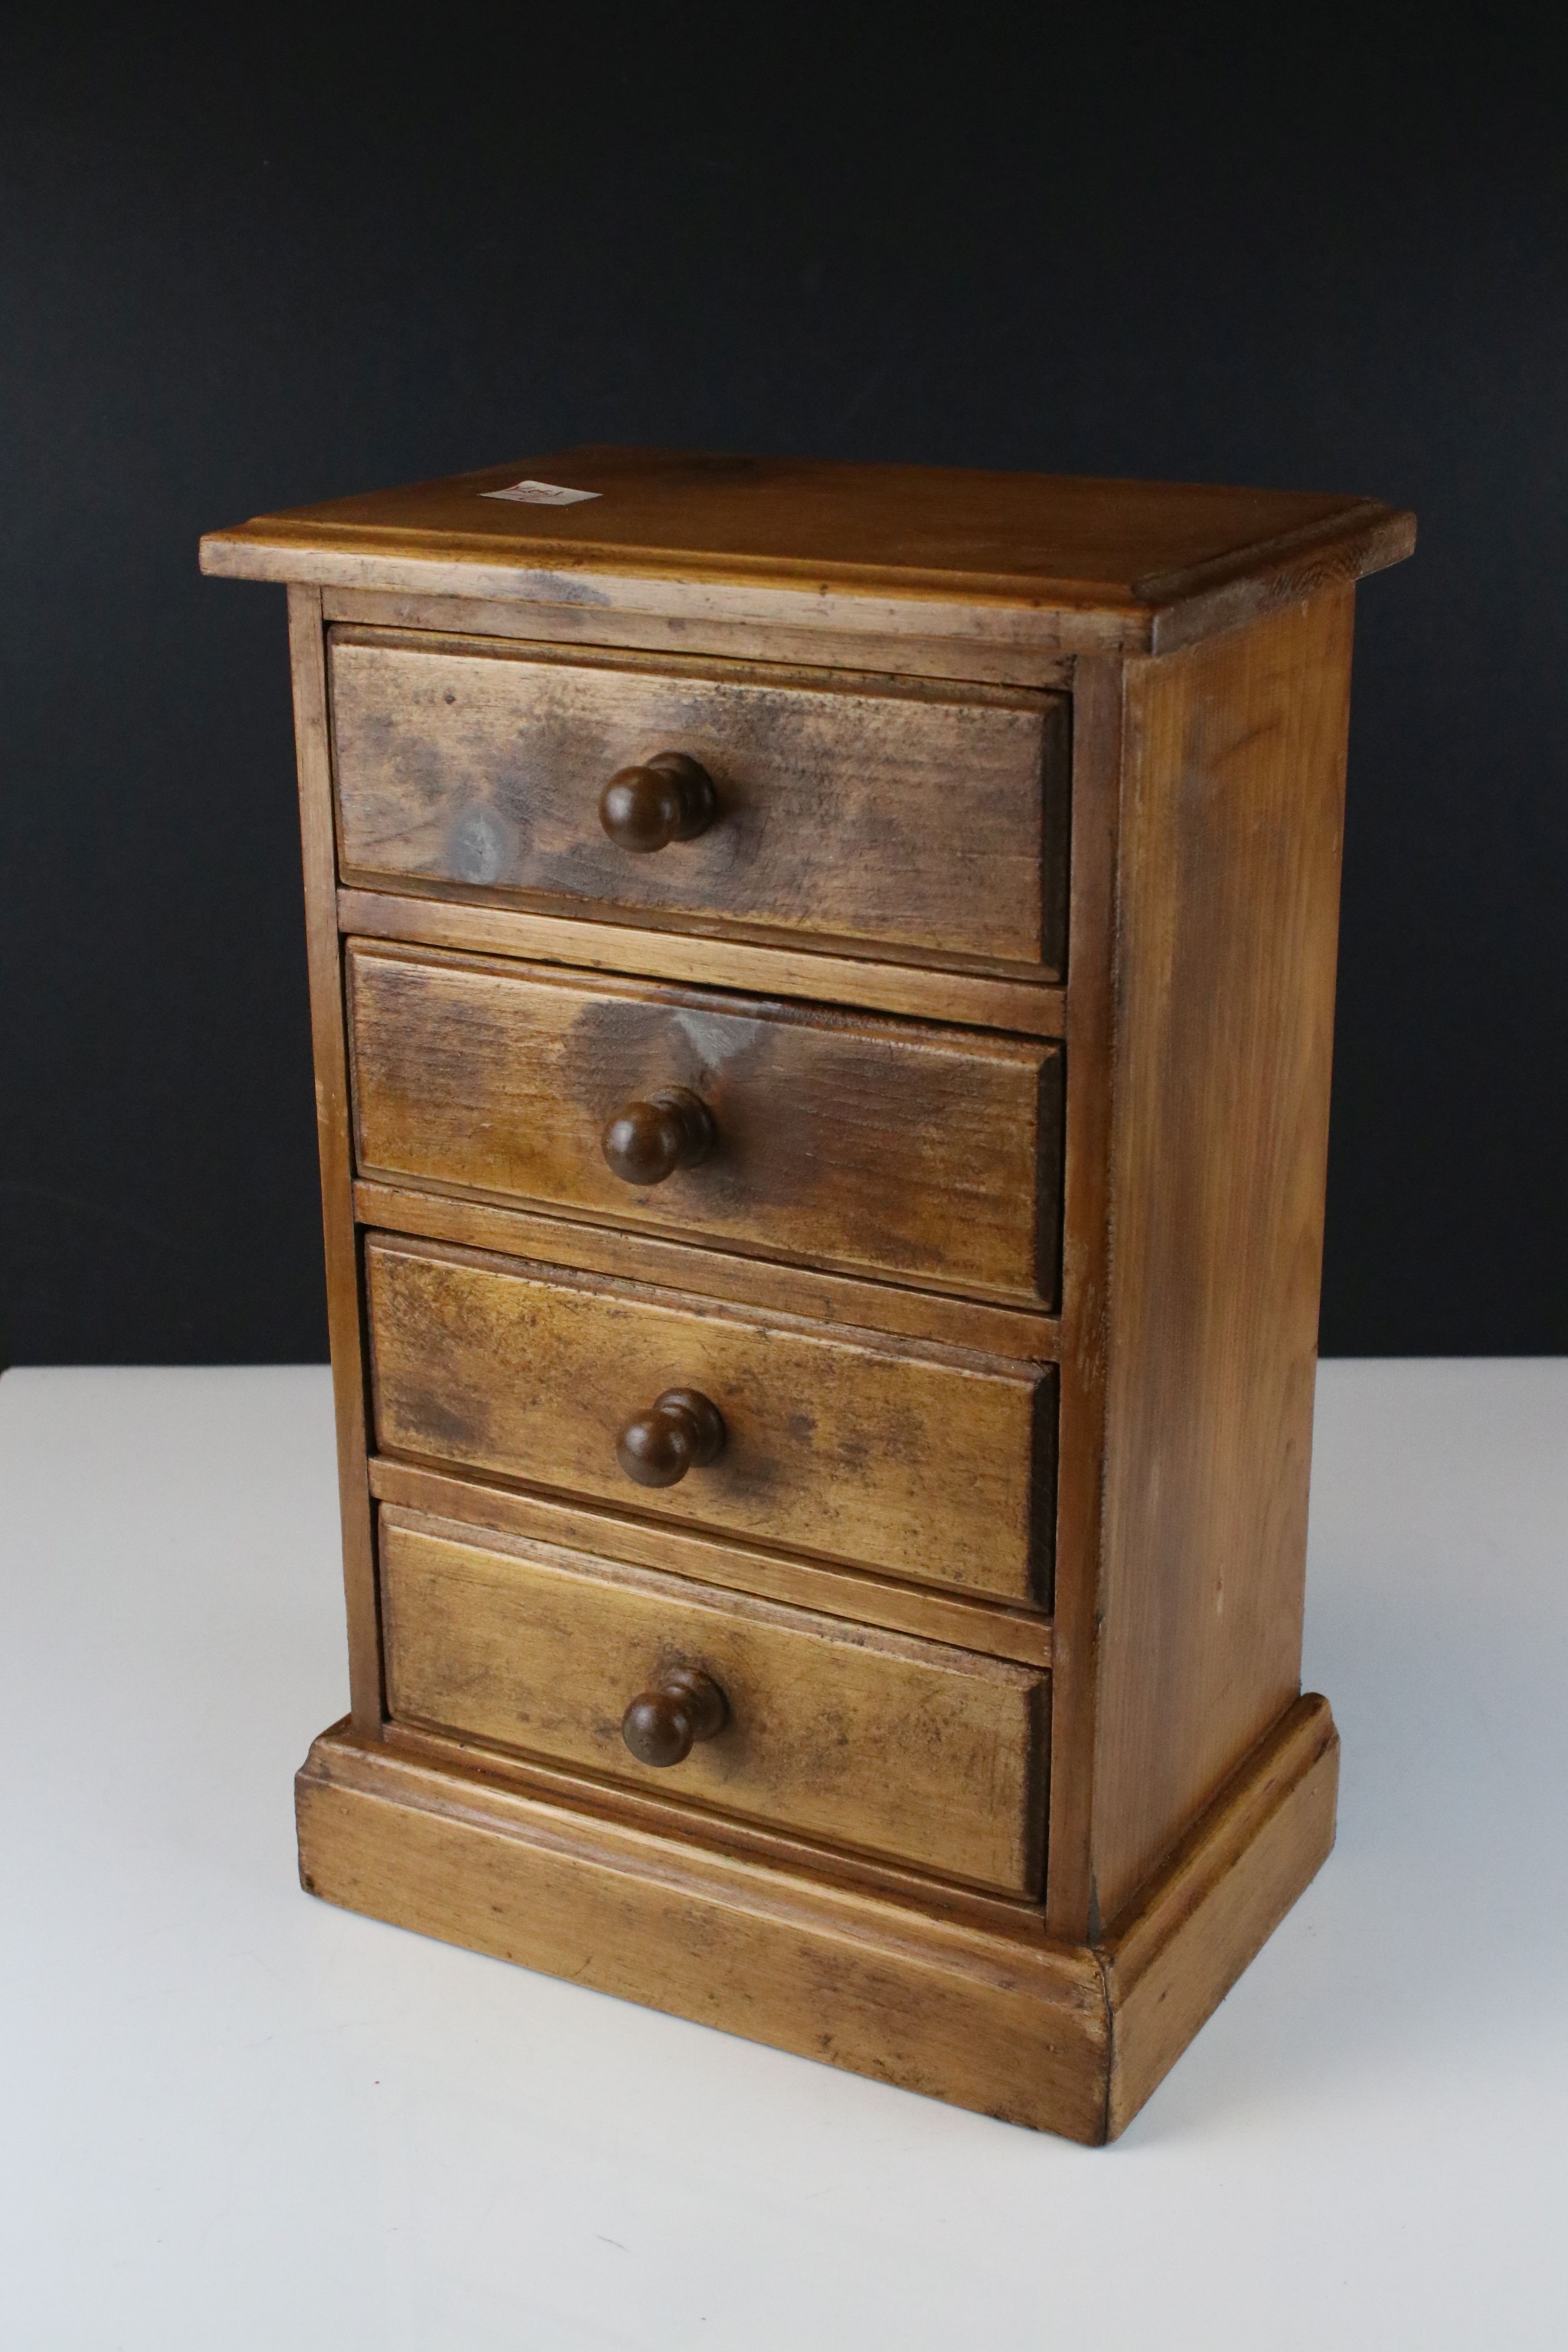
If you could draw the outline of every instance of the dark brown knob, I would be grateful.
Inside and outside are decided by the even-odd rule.
[[[708,1155],[715,1140],[715,1125],[706,1105],[691,1090],[678,1087],[662,1090],[647,1099],[625,1106],[606,1123],[602,1138],[603,1155],[613,1172],[628,1185],[647,1186],[664,1181],[679,1169],[695,1166]]]
[[[676,1667],[663,1672],[654,1685],[633,1698],[622,1717],[622,1734],[626,1746],[639,1762],[660,1769],[684,1761],[695,1743],[712,1738],[725,1726],[730,1711],[723,1693],[711,1678],[699,1670]]]
[[[710,827],[717,814],[717,799],[710,775],[697,761],[681,753],[662,753],[642,765],[625,768],[611,778],[600,798],[600,818],[606,835],[622,849],[639,854],[660,851],[674,842],[694,839]]]
[[[626,1475],[640,1486],[664,1487],[677,1484],[691,1469],[709,1465],[723,1449],[727,1433],[721,1412],[708,1398],[694,1390],[674,1389],[664,1391],[648,1410],[625,1424],[617,1442],[617,1460]]]

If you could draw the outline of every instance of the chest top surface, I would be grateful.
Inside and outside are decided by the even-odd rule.
[[[763,584],[811,594],[1010,606],[1056,614],[1086,625],[1083,645],[1115,642],[1129,649],[1163,650],[1161,617],[1185,607],[1185,625],[1163,629],[1172,645],[1400,560],[1414,543],[1413,518],[1375,500],[1320,493],[584,446],[452,477],[260,516],[204,541],[204,566],[216,572],[360,586],[442,584],[473,595],[539,594],[526,576],[550,575],[556,593],[589,596],[592,575],[700,584]],[[533,502],[540,488],[580,494],[569,503]],[[500,496],[521,483],[531,487],[529,498]]]

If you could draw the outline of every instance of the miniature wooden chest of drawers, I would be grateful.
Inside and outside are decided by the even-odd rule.
[[[1410,551],[1411,520],[1370,500],[584,447],[514,467],[260,519],[203,541],[208,572],[289,583],[353,1711],[315,1743],[297,1785],[303,1883],[334,1902],[1016,2121],[1099,2141],[1121,2129],[1313,1874],[1332,1843],[1338,1746],[1327,1704],[1298,1686],[1353,584]]]

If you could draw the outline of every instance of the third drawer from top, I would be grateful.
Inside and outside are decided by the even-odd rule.
[[[559,1493],[1019,1607],[1049,1605],[1056,1444],[1056,1369],[806,1323],[796,1318],[464,1248],[372,1233],[365,1243],[365,1274],[376,1439],[383,1452]],[[702,1435],[701,1407],[717,1415],[711,1455],[700,1459],[687,1440]],[[672,1414],[661,1402],[671,1395],[699,1402]]]

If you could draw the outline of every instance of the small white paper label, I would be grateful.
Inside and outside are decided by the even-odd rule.
[[[480,493],[483,497],[517,502],[555,507],[563,507],[598,498],[601,493],[526,479],[509,487]]]

